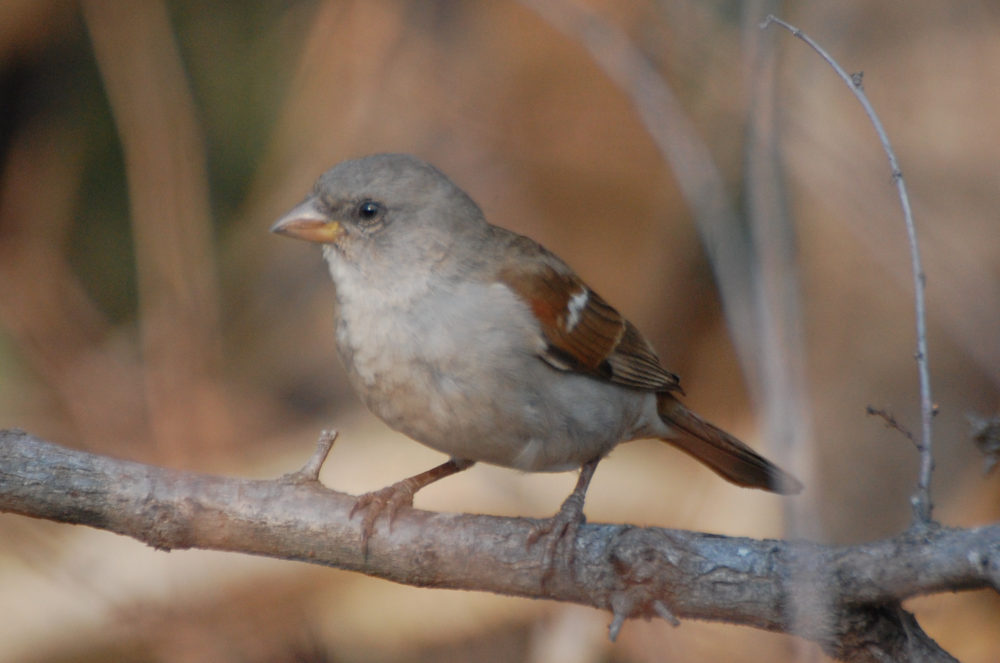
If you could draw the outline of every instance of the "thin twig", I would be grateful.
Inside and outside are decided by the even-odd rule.
[[[870,416],[875,416],[881,418],[884,422],[886,427],[894,429],[903,435],[919,449],[919,445],[911,431],[896,419],[894,414],[887,409],[881,409],[870,405],[866,407],[866,413]]]
[[[925,307],[925,276],[922,266],[916,232],[904,179],[896,157],[883,126],[863,89],[861,73],[849,74],[821,47],[801,30],[770,14],[761,24],[762,30],[774,23],[782,26],[817,52],[835,71],[848,86],[863,107],[874,127],[888,158],[892,176],[899,194],[909,242],[914,283],[917,348],[915,356],[918,366],[921,400],[922,435],[919,445],[921,460],[917,489],[911,500],[914,511],[914,525],[925,525],[931,521],[932,505],[930,494],[930,484],[933,467],[932,440],[932,428],[934,409],[929,375]]]

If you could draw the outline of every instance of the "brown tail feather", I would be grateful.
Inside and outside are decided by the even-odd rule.
[[[658,398],[658,413],[667,425],[681,433],[676,439],[668,438],[663,439],[692,456],[732,483],[782,494],[797,494],[804,488],[799,481],[770,462],[735,437],[699,417],[668,393],[659,393]]]

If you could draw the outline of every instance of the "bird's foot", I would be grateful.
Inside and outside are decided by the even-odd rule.
[[[385,511],[390,530],[397,511],[402,507],[412,507],[415,493],[431,483],[471,467],[475,461],[453,458],[448,461],[426,471],[393,484],[380,490],[367,493],[358,497],[348,517],[353,518],[354,514],[363,509],[365,513],[361,528],[362,540],[362,552],[366,559],[368,554],[368,542],[373,532],[376,518]]]
[[[289,483],[295,483],[299,484],[319,482],[319,474],[339,434],[336,430],[324,430],[320,433],[316,449],[313,454],[303,467],[298,470],[283,475],[279,480]]]
[[[375,521],[381,513],[385,513],[387,522],[390,528],[398,510],[402,507],[412,507],[415,491],[410,480],[403,480],[382,489],[364,494],[358,497],[350,513],[349,518],[353,518],[356,513],[364,510],[364,516],[361,525],[361,539],[363,556],[367,559],[368,551],[368,542],[373,533]]]
[[[557,513],[550,518],[537,524],[527,538],[527,545],[531,546],[540,541],[544,542],[544,549],[542,563],[542,585],[544,586],[556,570],[557,552],[561,544],[566,546],[563,556],[567,568],[572,568],[575,556],[575,544],[579,526],[586,522],[583,512],[584,495],[574,492],[566,499]]]

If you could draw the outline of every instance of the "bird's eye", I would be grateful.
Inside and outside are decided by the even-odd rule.
[[[363,220],[371,220],[378,216],[381,211],[381,206],[377,203],[370,200],[366,200],[359,205],[358,210],[358,216]]]

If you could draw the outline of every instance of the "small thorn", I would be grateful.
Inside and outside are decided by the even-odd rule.
[[[610,606],[613,616],[613,622],[609,625],[608,636],[611,642],[615,641],[625,621],[632,612],[634,606],[633,601],[626,592],[615,592],[610,599]]]
[[[609,638],[611,642],[615,642],[618,635],[625,621],[626,617],[624,613],[616,612],[612,622],[609,627]]]
[[[661,600],[656,600],[653,604],[653,608],[657,615],[675,627],[680,626],[680,621]]]

